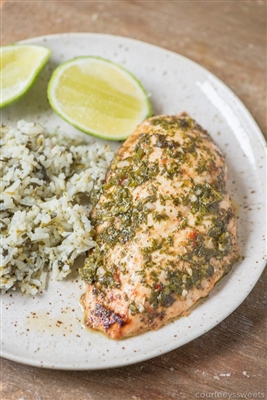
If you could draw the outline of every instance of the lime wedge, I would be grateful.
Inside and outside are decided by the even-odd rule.
[[[13,45],[5,46],[0,48],[0,71],[1,85],[0,108],[1,108],[10,104],[22,97],[30,88],[36,79],[41,70],[48,60],[52,51],[44,46],[15,44]]]
[[[139,81],[129,72],[121,66],[103,58],[91,56],[85,56],[73,59],[58,66],[53,73],[48,86],[48,99],[51,106],[57,114],[80,130],[90,135],[109,140],[123,140],[127,138],[144,119],[152,114],[152,108],[147,93]]]

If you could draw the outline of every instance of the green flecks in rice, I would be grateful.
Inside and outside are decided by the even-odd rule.
[[[54,279],[61,280],[69,274],[76,258],[81,254],[96,245],[90,234],[91,228],[89,217],[91,210],[90,202],[81,202],[81,197],[88,197],[93,189],[99,188],[114,154],[110,147],[89,140],[82,135],[76,138],[70,138],[62,134],[52,135],[39,125],[23,121],[19,121],[16,128],[1,127],[0,148],[0,244],[0,288],[2,292],[12,289],[18,289],[27,294],[35,294],[46,287],[47,273],[51,269]]]

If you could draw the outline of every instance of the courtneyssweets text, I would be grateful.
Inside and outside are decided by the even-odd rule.
[[[234,399],[265,399],[267,395],[263,392],[258,391],[248,392],[238,392],[216,391],[214,392],[196,392],[195,395],[196,398],[203,399],[209,398],[214,399],[229,399],[227,400]]]

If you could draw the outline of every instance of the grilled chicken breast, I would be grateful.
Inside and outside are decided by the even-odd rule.
[[[109,170],[98,201],[92,212],[97,247],[89,253],[81,273],[87,284],[83,300],[86,326],[103,332],[112,338],[117,339],[139,334],[144,331],[157,329],[171,319],[187,313],[197,300],[208,295],[216,282],[231,269],[233,264],[238,258],[236,223],[232,206],[226,188],[226,166],[223,156],[206,131],[185,113],[178,116],[159,116],[150,118],[140,125],[122,146],[113,160]]]

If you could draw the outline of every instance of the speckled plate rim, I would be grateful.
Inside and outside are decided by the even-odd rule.
[[[111,349],[111,356],[99,357],[98,361],[76,359],[70,347],[70,355],[67,359],[63,359],[51,351],[50,358],[43,360],[34,355],[32,349],[23,351],[18,354],[15,347],[2,347],[5,335],[12,335],[10,329],[6,328],[6,321],[2,318],[1,339],[1,354],[4,358],[34,366],[68,370],[92,370],[119,367],[147,360],[175,349],[189,342],[210,330],[223,320],[237,308],[247,296],[255,285],[263,271],[266,264],[266,248],[262,242],[256,243],[254,239],[266,234],[266,211],[266,182],[264,178],[267,165],[259,167],[256,160],[261,158],[261,163],[266,162],[266,142],[260,130],[247,109],[231,90],[217,78],[204,68],[183,56],[150,44],[127,38],[103,34],[85,33],[68,33],[43,36],[24,40],[19,43],[51,44],[55,41],[63,42],[66,47],[68,40],[72,41],[92,43],[96,41],[105,47],[114,45],[117,51],[123,48],[123,56],[119,61],[129,67],[129,60],[134,54],[137,58],[140,54],[147,57],[144,63],[150,65],[155,57],[162,56],[162,70],[171,63],[179,69],[182,65],[183,73],[190,69],[192,84],[192,89],[189,82],[189,88],[199,93],[193,98],[194,106],[191,114],[198,119],[202,115],[197,103],[197,98],[208,106],[208,117],[216,109],[221,120],[222,127],[232,125],[228,139],[232,145],[238,143],[241,149],[235,161],[235,151],[226,157],[231,165],[230,170],[235,170],[234,164],[241,161],[241,154],[246,156],[243,161],[247,166],[247,171],[251,169],[251,178],[255,180],[249,190],[255,193],[255,188],[259,191],[256,199],[247,193],[247,203],[252,200],[260,206],[260,217],[256,219],[246,238],[246,243],[244,247],[246,254],[244,260],[236,265],[231,273],[222,280],[211,293],[208,299],[203,300],[194,308],[189,316],[178,319],[155,332],[150,332],[124,341],[114,342],[99,335],[100,339],[95,339],[98,334],[93,334],[93,341],[99,347],[104,343],[106,347]],[[166,112],[164,105],[156,102],[155,107],[159,113]],[[1,312],[6,305],[4,297],[1,298]],[[245,274],[252,269],[254,274],[247,279]],[[169,98],[166,94],[166,103],[173,104],[173,98]],[[82,334],[82,341],[87,334],[90,338],[91,332],[86,332]],[[256,210],[252,209],[252,218],[257,216]],[[75,282],[68,282],[65,287],[69,288]],[[168,71],[162,71],[162,81]],[[190,104],[190,98],[187,103],[186,95],[183,99],[186,104]],[[240,221],[241,227],[245,226],[241,216]],[[151,86],[151,99],[155,95]],[[146,76],[143,72],[144,86],[146,82]],[[135,65],[133,72],[139,71]],[[170,113],[175,111],[176,104],[172,109]],[[232,297],[237,284],[238,289]],[[249,269],[248,262],[254,267]],[[151,74],[153,79],[153,68],[151,67]],[[247,180],[242,178],[242,185]],[[239,190],[242,186],[238,181]],[[178,86],[181,90],[181,81]],[[218,135],[215,139],[221,140]],[[49,352],[48,346],[44,349]],[[109,54],[108,48],[105,55]],[[21,347],[25,344],[22,340]],[[235,193],[234,184],[232,190]],[[220,310],[222,303],[224,308]]]

